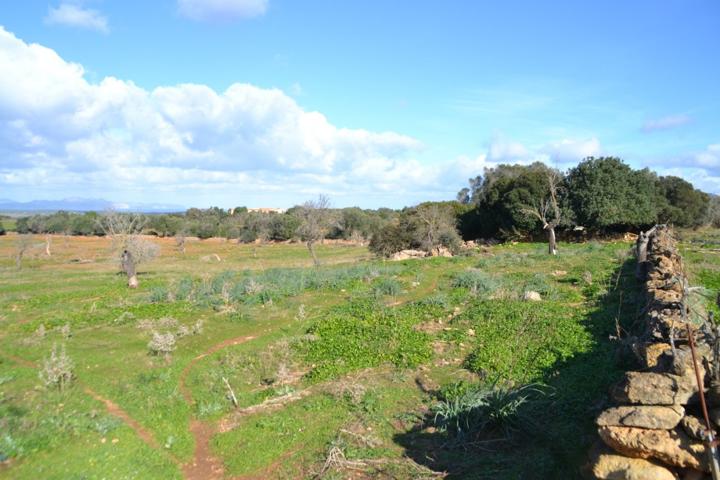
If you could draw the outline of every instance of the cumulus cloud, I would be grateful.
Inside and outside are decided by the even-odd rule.
[[[194,20],[203,21],[229,21],[260,16],[266,12],[268,5],[268,0],[178,0],[178,10],[181,15]]]
[[[435,184],[442,168],[425,164],[412,157],[424,147],[417,139],[397,133],[344,128],[332,124],[321,112],[306,111],[281,90],[236,83],[220,93],[205,85],[185,84],[159,87],[149,92],[129,81],[108,77],[98,82],[87,81],[83,66],[65,61],[55,51],[37,44],[26,43],[0,27],[0,184],[31,188],[67,188],[74,183],[81,191],[91,187],[127,191],[155,189],[174,192],[219,187],[234,191],[237,197],[248,191],[333,191],[404,192],[444,188]]]
[[[48,14],[44,19],[45,23],[52,25],[60,25],[85,29],[92,30],[103,33],[109,33],[108,19],[97,10],[83,8],[80,4],[74,3],[62,3],[57,7],[49,7]]]
[[[670,115],[646,121],[642,127],[642,132],[649,133],[661,130],[666,130],[676,128],[690,123],[692,120],[688,115],[682,114],[677,115]]]
[[[601,148],[600,141],[594,137],[587,139],[563,139],[559,141],[549,143],[542,148],[543,152],[548,154],[551,161],[563,164],[576,163],[585,158],[591,156],[597,156],[601,155]]]

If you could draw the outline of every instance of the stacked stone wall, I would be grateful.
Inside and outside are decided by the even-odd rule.
[[[640,252],[638,273],[642,278],[647,301],[644,318],[644,331],[632,347],[640,360],[641,369],[627,372],[621,382],[612,389],[611,398],[612,406],[601,413],[596,421],[601,442],[592,455],[590,469],[594,478],[606,480],[697,480],[711,478],[705,423],[700,404],[698,384],[689,342],[686,325],[690,324],[696,343],[697,364],[713,422],[720,421],[720,395],[713,395],[708,372],[712,367],[712,336],[695,322],[688,322],[688,286],[681,258],[671,231],[667,227],[658,226],[638,241],[639,250],[643,250],[642,239],[647,240],[647,256]]]

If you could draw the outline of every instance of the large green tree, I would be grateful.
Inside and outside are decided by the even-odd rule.
[[[568,198],[578,224],[594,231],[615,231],[641,228],[655,223],[658,216],[659,197],[656,186],[657,176],[647,169],[635,171],[617,157],[589,157],[570,170],[567,177]]]
[[[710,201],[709,195],[694,188],[692,184],[676,176],[658,177],[657,184],[657,189],[664,201],[659,209],[658,218],[659,222],[671,224],[682,227],[696,227],[705,223]]]

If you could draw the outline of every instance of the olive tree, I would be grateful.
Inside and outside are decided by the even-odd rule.
[[[330,209],[330,201],[328,197],[321,195],[316,199],[308,201],[301,206],[294,209],[294,213],[299,218],[300,222],[296,232],[300,239],[305,242],[315,266],[319,266],[320,262],[315,251],[315,244],[325,238],[332,225],[333,219],[333,215]]]
[[[111,240],[113,255],[119,255],[121,268],[128,278],[128,286],[135,289],[138,285],[136,266],[141,263],[149,262],[159,255],[160,247],[156,244],[142,237],[141,234],[147,222],[147,217],[141,214],[133,213],[122,214],[111,210],[100,217],[99,222],[104,232]]]

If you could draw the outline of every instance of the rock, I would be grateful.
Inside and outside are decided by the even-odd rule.
[[[692,438],[702,441],[705,440],[703,436],[706,430],[705,422],[698,417],[691,415],[687,415],[682,419],[681,423],[683,430]]]
[[[702,443],[691,440],[684,432],[676,430],[655,430],[630,427],[608,426],[602,426],[598,430],[601,438],[607,445],[623,455],[641,458],[653,458],[669,465],[684,468],[688,468],[709,471],[706,460],[705,447]]]
[[[676,427],[683,417],[684,413],[684,408],[680,406],[653,406],[637,405],[635,406],[622,406],[608,409],[602,412],[595,423],[600,426],[617,426],[638,427],[652,429],[664,429],[668,430]]]
[[[541,301],[542,299],[541,294],[535,291],[525,291],[523,295],[523,300],[526,301]]]
[[[627,403],[649,405],[685,405],[688,401],[697,390],[694,378],[686,376],[680,376],[667,373],[641,372],[626,372],[625,378],[613,390],[612,394],[614,399],[621,404]]]
[[[652,368],[657,366],[659,358],[666,350],[670,350],[670,345],[666,343],[658,342],[656,343],[649,343],[644,345],[641,349],[641,355],[645,368]]]
[[[453,255],[451,251],[447,248],[443,246],[439,246],[439,247],[432,249],[430,253],[430,256],[448,257],[452,257]]]
[[[427,252],[419,250],[406,249],[408,250],[403,250],[392,255],[389,259],[394,261],[418,258],[423,258],[427,256]]]
[[[602,480],[675,480],[675,476],[667,469],[651,461],[639,458],[630,458],[615,454],[606,454],[599,455],[592,467],[592,472],[595,478]]]

